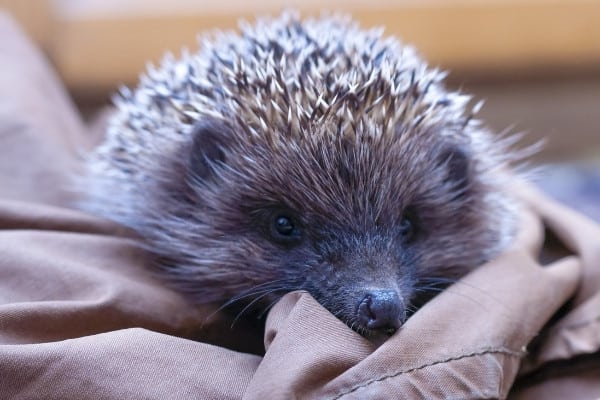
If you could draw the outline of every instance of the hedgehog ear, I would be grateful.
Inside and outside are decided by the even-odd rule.
[[[233,136],[230,128],[220,121],[211,119],[200,121],[195,125],[191,134],[192,140],[189,158],[189,165],[190,171],[193,175],[202,179],[207,179],[213,174],[215,165],[219,163],[226,163],[226,157],[225,149],[229,146]]]
[[[470,177],[471,159],[469,153],[462,147],[458,145],[450,145],[443,150],[440,155],[438,161],[440,166],[445,169],[445,180],[456,194],[457,197],[461,197],[465,196],[467,190],[470,182]]]

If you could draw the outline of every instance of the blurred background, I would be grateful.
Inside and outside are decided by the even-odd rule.
[[[317,15],[324,11],[342,11],[352,14],[365,27],[384,26],[386,32],[416,46],[429,62],[451,72],[449,86],[469,92],[486,101],[481,115],[493,129],[501,131],[509,127],[527,133],[526,144],[546,138],[546,146],[536,159],[545,162],[576,162],[592,165],[590,179],[595,180],[600,194],[600,174],[592,175],[600,161],[600,0],[412,0],[258,0],[254,1],[234,0],[207,1],[203,0],[0,0],[0,6],[14,15],[45,52],[66,84],[76,103],[87,117],[108,104],[111,95],[120,84],[133,85],[148,61],[157,62],[167,49],[177,54],[183,46],[195,49],[197,32],[216,28],[235,29],[240,18],[253,19],[255,15],[276,14],[286,8],[296,8],[305,15]],[[572,179],[561,171],[562,181]]]

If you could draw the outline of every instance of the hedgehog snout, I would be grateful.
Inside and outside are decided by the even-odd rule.
[[[375,331],[379,333],[392,334],[406,321],[406,307],[404,302],[395,290],[370,290],[363,295],[357,306],[357,319],[363,328],[371,331]]]

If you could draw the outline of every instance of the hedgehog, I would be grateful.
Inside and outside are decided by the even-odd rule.
[[[507,247],[514,235],[519,204],[510,191],[515,151],[512,139],[495,134],[475,117],[479,107],[468,95],[445,88],[445,72],[428,66],[415,49],[383,34],[383,29],[363,29],[348,16],[326,16],[303,19],[291,11],[278,17],[258,19],[255,24],[241,23],[239,31],[210,33],[200,37],[197,52],[183,51],[179,58],[168,54],[157,68],[150,64],[134,90],[123,88],[115,98],[116,109],[108,125],[104,141],[87,157],[83,208],[132,228],[141,236],[161,277],[195,304],[216,304],[246,317],[261,316],[285,293],[298,290],[308,292],[326,309],[366,338],[391,335],[430,298]]]

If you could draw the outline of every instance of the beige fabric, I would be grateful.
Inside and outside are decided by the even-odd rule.
[[[229,317],[213,313],[215,307],[194,308],[154,278],[134,234],[112,223],[68,208],[69,194],[63,188],[69,174],[77,169],[77,152],[91,140],[47,65],[9,18],[0,16],[0,273],[0,399],[257,399],[320,398],[331,399],[451,398],[578,399],[600,397],[600,227],[527,187],[519,189],[530,208],[523,216],[521,233],[513,248],[442,293],[413,316],[400,331],[378,349],[327,312],[307,294],[293,293],[284,297],[269,314],[264,335],[265,356],[243,353],[260,345],[262,332],[251,326],[232,325]],[[544,241],[543,222],[573,252],[542,267],[537,260]]]

